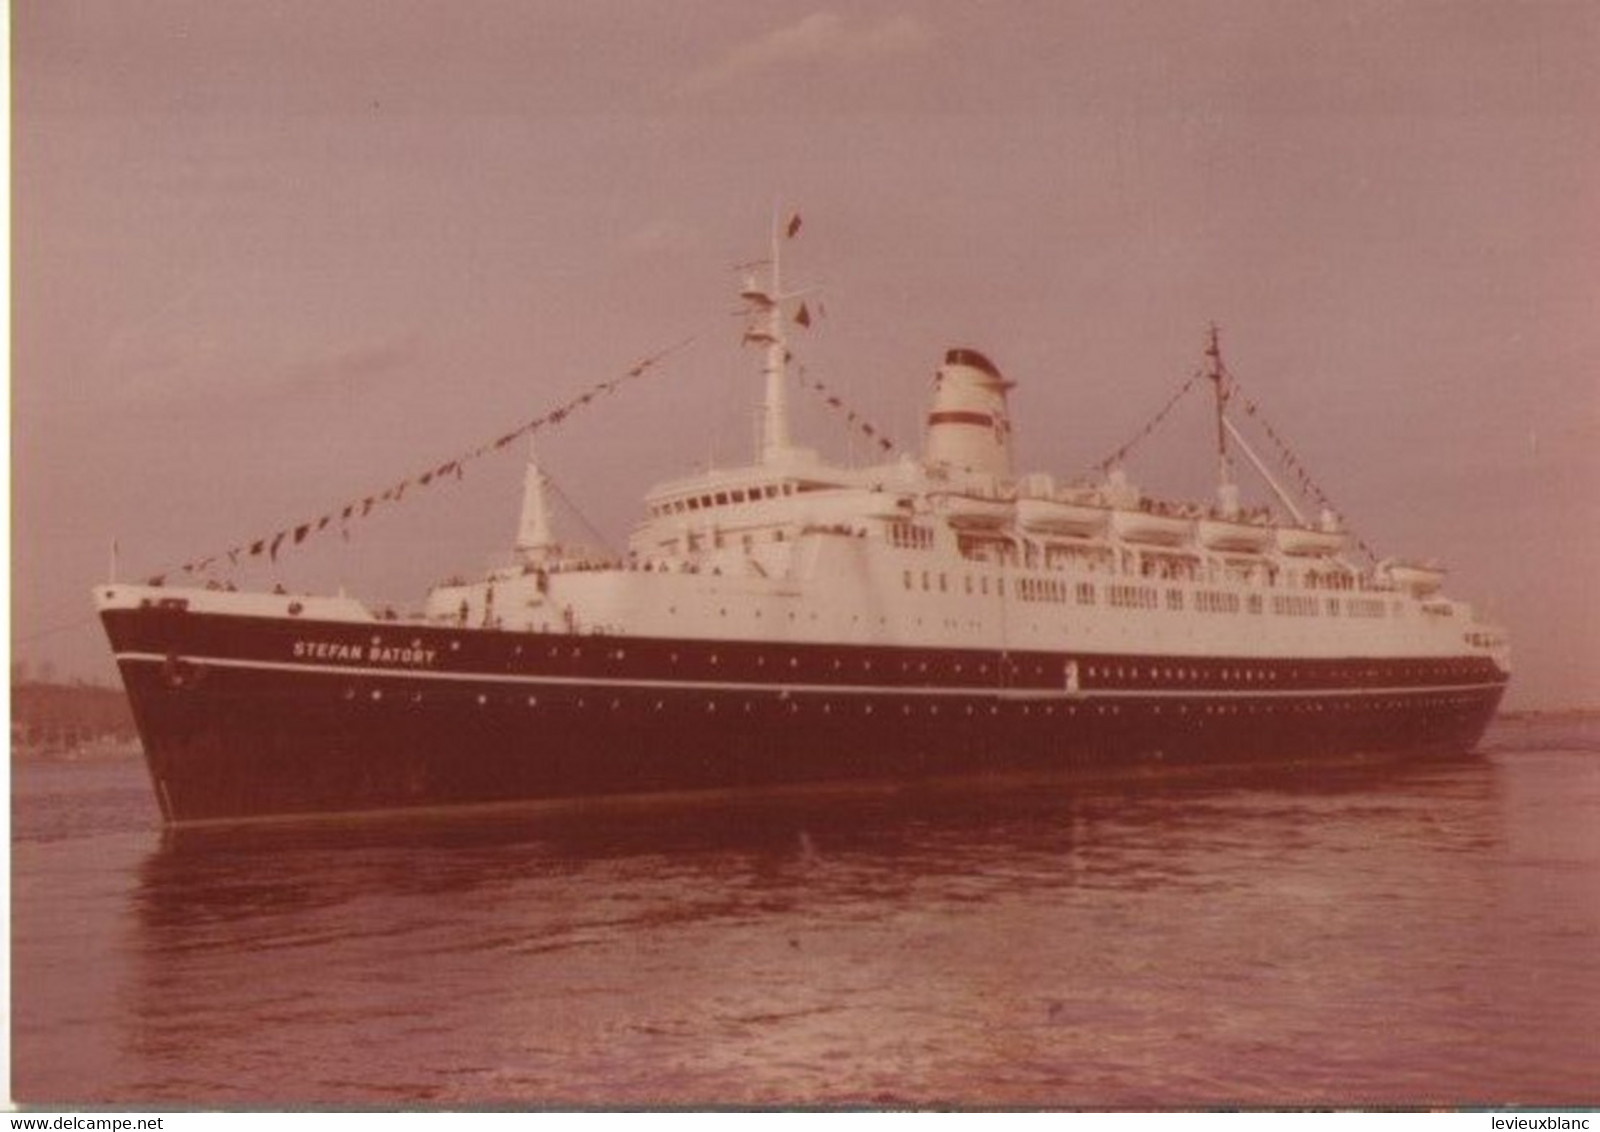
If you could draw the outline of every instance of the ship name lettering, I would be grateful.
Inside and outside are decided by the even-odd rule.
[[[372,646],[368,654],[368,660],[377,663],[423,666],[433,665],[436,650],[411,647],[384,646]]]
[[[434,665],[437,653],[435,649],[416,647],[371,645],[370,647],[348,642],[307,640],[294,641],[292,655],[298,659],[339,662],[363,662],[401,666],[425,667]]]

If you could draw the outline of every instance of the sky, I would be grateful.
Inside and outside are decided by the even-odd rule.
[[[1506,625],[1515,649],[1511,707],[1600,706],[1600,12],[1580,2],[1243,0],[801,2],[578,0],[12,0],[12,645],[14,658],[66,677],[115,679],[88,593],[111,573],[138,578],[272,535],[464,454],[662,349],[692,340],[643,376],[538,436],[575,533],[621,547],[650,484],[753,455],[760,359],[739,348],[735,264],[763,255],[774,209],[800,208],[805,227],[784,253],[789,280],[814,285],[826,311],[795,345],[803,369],[912,451],[931,373],[948,346],[980,348],[1013,380],[1019,464],[1068,478],[1127,442],[1199,365],[1207,326],[1219,324],[1229,368],[1361,538],[1380,554],[1444,562],[1450,590]],[[510,550],[525,452],[515,444],[356,522],[231,573],[237,583],[347,592],[411,610],[435,581],[478,572]],[[1188,402],[1126,458],[1129,474],[1152,489],[1201,496],[1212,474],[1204,404]],[[798,437],[842,460],[869,454],[818,397],[792,392]]]

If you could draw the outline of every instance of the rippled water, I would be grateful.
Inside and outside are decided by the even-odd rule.
[[[137,762],[13,766],[13,1094],[23,1102],[237,1105],[1006,1105],[1103,1108],[1132,1106],[1586,1104],[1600,1099],[1600,720],[1570,717],[1498,723],[1480,755],[1413,765],[1096,783],[1032,782],[917,790],[595,805],[485,818],[386,820],[164,838]]]

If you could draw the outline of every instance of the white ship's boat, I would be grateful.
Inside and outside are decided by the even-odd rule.
[[[161,812],[170,823],[510,802],[566,796],[991,772],[1274,760],[1469,747],[1482,734],[1510,678],[1505,638],[1464,603],[1440,595],[1441,571],[1393,562],[1366,571],[1340,558],[1345,535],[1292,522],[1241,520],[1225,450],[1217,503],[1149,500],[1115,467],[1100,485],[1070,494],[1012,468],[1010,382],[986,355],[965,347],[947,350],[937,374],[921,452],[883,464],[841,466],[791,442],[787,411],[790,324],[799,297],[783,289],[775,231],[767,281],[746,284],[747,342],[762,350],[764,390],[760,447],[749,466],[701,473],[654,487],[624,555],[609,557],[564,546],[551,531],[544,473],[530,458],[512,564],[435,588],[419,615],[391,615],[350,597],[238,591],[224,584],[105,583],[94,595],[132,703]],[[328,516],[249,545],[247,557],[298,543],[330,522]],[[1209,352],[1222,444],[1229,384],[1213,335]]]
[[[1198,519],[1197,524],[1197,537],[1202,546],[1212,550],[1251,553],[1259,553],[1275,543],[1275,532],[1272,527],[1259,523],[1213,517]]]
[[[1033,533],[1087,538],[1102,535],[1108,527],[1110,512],[1105,506],[1059,499],[1024,496],[1018,499],[1016,505],[1017,524],[1024,530]]]
[[[1395,587],[1419,597],[1429,597],[1441,589],[1446,573],[1444,569],[1435,565],[1396,560],[1384,560],[1377,569],[1377,574]]]
[[[1275,536],[1278,549],[1287,555],[1298,556],[1326,556],[1340,553],[1346,546],[1347,536],[1343,531],[1327,530],[1294,526],[1281,526],[1276,529]]]
[[[1121,539],[1130,542],[1164,546],[1180,546],[1192,540],[1195,532],[1195,520],[1180,514],[1174,514],[1153,510],[1132,510],[1119,508],[1111,511],[1111,528]]]
[[[951,492],[936,494],[930,497],[934,512],[955,528],[967,530],[994,531],[1011,526],[1016,513],[1015,503],[1010,500],[973,494]]]

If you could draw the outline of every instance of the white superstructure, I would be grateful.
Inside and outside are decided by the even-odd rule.
[[[1214,329],[1206,349],[1217,398],[1219,485],[1212,503],[1180,503],[1149,498],[1117,467],[1095,483],[1060,486],[1048,473],[1017,474],[1012,455],[1009,382],[985,356],[966,347],[948,351],[935,379],[921,456],[854,468],[833,464],[791,441],[785,404],[790,356],[784,305],[797,297],[782,290],[775,237],[768,281],[746,280],[741,293],[751,318],[744,339],[762,349],[765,392],[761,448],[749,466],[712,470],[654,487],[622,561],[551,554],[541,475],[530,470],[520,547],[536,540],[544,549],[476,583],[439,587],[426,610],[430,620],[540,632],[583,632],[610,636],[1090,652],[1143,657],[1487,657],[1508,668],[1503,634],[1479,620],[1468,605],[1441,595],[1439,569],[1393,562],[1362,569],[1350,557],[1350,540],[1330,512],[1311,519],[1281,490],[1226,416],[1228,386]],[[1259,467],[1290,516],[1242,507],[1227,448],[1229,437]]]

